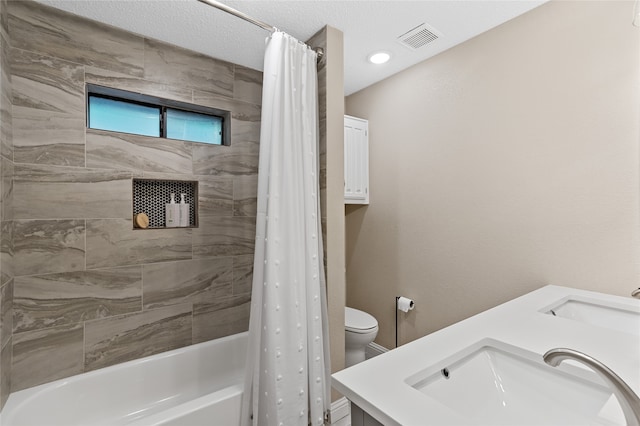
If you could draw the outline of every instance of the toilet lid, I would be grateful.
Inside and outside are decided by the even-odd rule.
[[[357,333],[361,333],[377,328],[378,324],[375,318],[369,314],[365,312],[356,309],[345,307],[345,330]]]

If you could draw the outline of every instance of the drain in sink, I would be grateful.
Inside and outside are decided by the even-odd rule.
[[[441,374],[446,378],[444,379],[449,379],[450,374],[448,368],[444,368],[441,370]]]

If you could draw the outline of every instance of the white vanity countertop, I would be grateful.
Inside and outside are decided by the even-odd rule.
[[[539,354],[542,363],[542,355],[552,348],[568,348],[583,352],[599,360],[620,376],[636,393],[640,395],[640,328],[636,335],[584,323],[543,313],[564,298],[578,298],[586,301],[591,300],[640,313],[640,300],[557,286],[547,286],[508,302],[347,369],[333,374],[333,387],[372,416],[385,425],[463,424],[467,419],[435,400],[428,397],[404,381],[431,366],[437,364],[475,343],[488,338]]]

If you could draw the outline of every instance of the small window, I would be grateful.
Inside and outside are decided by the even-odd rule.
[[[161,107],[148,106],[135,103],[90,95],[89,102],[88,127],[96,129],[136,134],[155,137],[160,137],[161,125],[160,127]]]
[[[87,124],[88,128],[187,141],[220,145],[229,145],[229,129],[230,113],[226,111],[194,105],[93,85],[87,85],[88,100],[87,105]]]
[[[174,109],[167,108],[166,113],[166,137],[172,139],[176,139],[222,145],[222,135],[223,121],[221,117]]]

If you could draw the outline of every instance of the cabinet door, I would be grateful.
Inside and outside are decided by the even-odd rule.
[[[369,170],[368,147],[368,121],[363,119],[347,116],[345,116],[344,131],[344,167],[345,185],[344,190],[345,204],[369,204]]]

